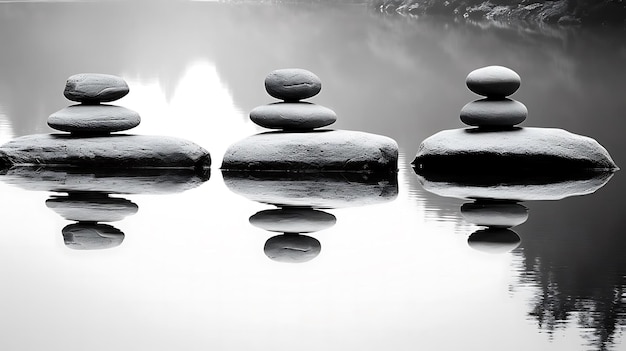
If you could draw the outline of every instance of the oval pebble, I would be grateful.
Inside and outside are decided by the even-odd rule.
[[[275,98],[287,101],[296,101],[312,97],[318,94],[321,89],[321,80],[314,74],[308,70],[296,68],[282,69],[271,71],[265,79],[265,87],[268,94]]]
[[[516,92],[521,84],[521,78],[516,72],[506,67],[500,66],[488,66],[471,71],[466,78],[466,84],[469,89],[476,94],[488,97],[506,97]]]
[[[95,250],[112,248],[120,245],[123,241],[125,236],[123,232],[113,226],[102,224],[86,222],[81,222],[77,223],[71,224],[62,229],[62,233],[65,245],[69,248],[77,250]]]
[[[304,102],[282,102],[272,104],[259,106],[253,109],[250,113],[250,119],[256,124],[263,127],[271,129],[298,130],[309,130],[326,126],[333,124],[338,119],[334,111],[323,106]]]
[[[67,107],[56,112],[49,116],[48,121],[48,125],[52,128],[61,131],[76,133],[94,134],[98,134],[129,130],[140,124],[140,117],[138,113],[125,107],[110,105],[84,105],[80,104]]]
[[[315,238],[303,235],[291,234],[284,234],[282,235],[275,236],[267,240],[264,249],[265,254],[271,259],[278,262],[295,263],[299,263],[308,261],[318,256],[321,250],[321,243]]]
[[[280,208],[282,209],[265,210],[261,211],[250,217],[249,222],[255,226],[268,231],[287,233],[310,233],[326,229],[332,227],[336,222],[336,217],[329,213],[322,211],[304,208]]]
[[[466,124],[472,126],[501,127],[513,126],[522,122],[527,118],[528,111],[525,105],[515,100],[509,99],[501,99],[497,100],[489,99],[482,99],[468,103],[461,109],[460,116],[461,121]]]
[[[127,216],[135,214],[138,210],[138,206],[134,203],[126,199],[100,195],[97,193],[86,193],[72,194],[71,192],[69,196],[54,196],[46,201],[46,206],[54,211],[66,219],[74,221],[99,222],[110,222],[119,221],[123,219]]]
[[[488,228],[479,230],[471,234],[468,239],[468,245],[474,249],[487,253],[496,254],[501,254],[509,252],[517,248],[521,244],[521,239],[517,233],[509,229],[501,228]]]
[[[102,102],[109,102],[117,100],[128,94],[129,88],[126,82],[120,77],[108,74],[88,73],[82,73],[71,76],[67,79],[64,94],[67,99],[78,102],[96,104]]]

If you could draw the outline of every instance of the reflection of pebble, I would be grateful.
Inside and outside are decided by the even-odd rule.
[[[498,227],[511,227],[519,225],[525,222],[528,218],[528,209],[523,205],[516,203],[504,203],[480,202],[478,203],[466,203],[461,206],[461,213],[468,222],[483,226]]]
[[[275,232],[302,233],[310,233],[326,229],[332,227],[336,222],[336,217],[329,213],[317,210],[302,208],[281,208],[283,209],[263,210],[250,217],[249,221],[253,225],[262,229]]]
[[[112,248],[120,245],[124,238],[124,234],[119,230],[109,225],[90,223],[74,223],[63,228],[62,232],[64,239],[65,245],[70,248],[80,250],[92,250]]]
[[[496,254],[501,253],[505,253],[513,250],[519,246],[521,242],[521,239],[517,233],[509,229],[501,228],[489,228],[485,229],[479,230],[469,235],[468,242],[469,246],[479,251]]]
[[[507,99],[494,100],[490,99],[483,99],[468,103],[461,109],[460,116],[461,121],[466,124],[472,126],[501,126],[503,127],[516,125],[524,121],[527,117],[528,111],[525,105],[515,100]]]
[[[46,206],[68,220],[77,221],[102,222],[112,222],[122,220],[127,216],[135,214],[138,210],[138,206],[134,203],[126,199],[106,196],[79,196],[71,195],[69,196],[54,196],[46,201]]]
[[[292,234],[285,234],[272,237],[273,238],[268,239],[264,247],[264,251],[267,256],[274,261],[290,263],[299,263],[308,261],[316,257],[321,251],[321,243],[316,239],[308,236]]]
[[[521,78],[516,72],[508,68],[500,66],[489,66],[477,69],[469,73],[466,79],[466,84],[469,89],[476,94],[488,97],[505,97],[511,95],[517,91],[521,84]]]
[[[298,130],[309,130],[326,126],[334,123],[337,119],[335,112],[328,108],[318,105],[304,102],[292,103],[283,102],[259,106],[253,109],[250,113],[250,119],[256,124],[263,127],[273,129]]]
[[[115,101],[125,96],[129,92],[129,88],[126,82],[121,78],[113,75],[92,73],[75,74],[67,79],[64,95],[67,99],[78,102],[91,104],[95,103]]]
[[[265,80],[265,87],[268,94],[275,98],[287,101],[297,101],[315,96],[321,91],[321,80],[314,74],[308,70],[296,68],[289,69],[281,69],[275,70],[268,74]]]
[[[76,133],[108,133],[129,130],[139,125],[140,121],[140,117],[138,113],[125,107],[110,105],[84,105],[75,105],[64,108],[50,115],[48,119],[48,125],[52,128],[61,131]]]

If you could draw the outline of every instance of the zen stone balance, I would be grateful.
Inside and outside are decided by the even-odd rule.
[[[124,107],[101,103],[116,101],[129,93],[129,87],[122,78],[108,74],[84,73],[71,76],[67,80],[64,92],[66,98],[79,103],[60,110],[50,115],[48,119],[48,126],[64,133],[29,135],[14,139],[0,147],[0,164],[6,167],[16,165],[42,165],[121,168],[191,168],[200,169],[210,167],[211,160],[209,152],[195,143],[174,137],[120,134],[115,133],[129,130],[139,125],[141,120],[138,113]]]
[[[321,171],[367,172],[397,172],[398,146],[393,139],[379,135],[355,131],[320,129],[334,123],[337,119],[335,112],[328,108],[301,100],[315,96],[321,91],[321,81],[315,74],[303,69],[293,68],[276,70],[268,74],[265,80],[265,88],[270,96],[284,101],[254,108],[250,113],[250,120],[261,127],[278,130],[250,136],[230,146],[225,153],[221,169],[227,171],[275,171],[298,172]]]
[[[424,140],[419,147],[417,154],[413,162],[416,173],[423,175],[441,175],[466,177],[468,173],[499,174],[508,173],[522,177],[528,174],[574,174],[578,172],[611,172],[618,169],[608,152],[594,139],[554,128],[540,128],[520,127],[516,126],[525,120],[528,112],[523,104],[507,97],[512,94],[520,87],[521,81],[519,75],[506,67],[496,66],[489,66],[472,71],[466,78],[467,88],[486,98],[472,102],[463,107],[460,114],[461,121],[471,127],[467,128],[441,131]]]

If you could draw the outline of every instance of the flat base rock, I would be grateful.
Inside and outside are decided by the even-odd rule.
[[[322,209],[327,208],[341,208],[383,203],[395,200],[398,193],[397,174],[384,174],[377,177],[372,177],[368,174],[354,173],[291,173],[222,171],[223,178],[227,187],[235,193],[257,202],[271,204],[281,207],[306,207]]]
[[[371,172],[397,172],[398,146],[393,139],[383,136],[363,132],[340,130],[317,130],[309,132],[270,132],[258,134],[248,137],[230,146],[223,157],[222,170],[278,171],[290,171],[295,172],[318,171]]]
[[[417,173],[421,174],[455,172],[486,173],[506,171],[511,172],[565,173],[582,170],[617,170],[616,165],[605,148],[592,138],[574,134],[561,129],[547,128],[514,128],[506,130],[486,130],[482,128],[468,128],[464,129],[445,130],[435,134],[422,142],[413,163]]]
[[[0,181],[16,186],[26,190],[77,193],[122,194],[166,194],[182,192],[199,186],[210,178],[210,169],[201,170],[187,169],[159,168],[124,169],[102,168],[89,169],[76,167],[40,167],[16,166],[4,171],[0,177]]]
[[[7,165],[64,165],[84,167],[137,168],[202,168],[210,166],[210,156],[207,150],[189,141],[173,137],[141,135],[116,135],[89,137],[79,137],[66,134],[41,134],[37,135],[29,135],[14,139],[0,147],[0,161]]]

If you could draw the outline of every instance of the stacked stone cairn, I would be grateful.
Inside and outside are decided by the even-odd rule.
[[[140,117],[138,113],[127,108],[101,103],[116,101],[129,93],[129,88],[126,82],[121,78],[113,75],[90,73],[72,75],[67,80],[64,92],[64,96],[68,99],[80,103],[62,109],[49,116],[47,123],[53,129],[70,133],[77,136],[97,136],[106,135],[110,133],[128,130],[138,126],[140,122]]]
[[[515,72],[508,68],[500,66],[489,66],[477,69],[469,73],[466,79],[466,86],[473,92],[486,98],[467,103],[461,110],[460,115],[461,121],[468,125],[486,129],[509,129],[525,120],[528,113],[526,106],[520,102],[506,98],[516,92],[520,86],[521,82],[520,76]]]
[[[333,124],[337,119],[335,112],[328,108],[301,100],[310,98],[318,94],[321,89],[321,80],[314,74],[308,70],[296,68],[274,70],[268,74],[265,80],[265,88],[269,95],[284,101],[256,107],[250,113],[250,119],[259,126],[270,129],[280,129],[288,131],[310,131]]]

